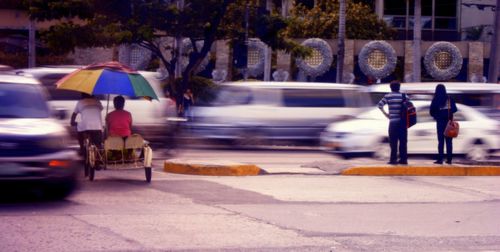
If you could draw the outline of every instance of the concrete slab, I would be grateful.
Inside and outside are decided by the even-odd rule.
[[[197,175],[229,176],[249,176],[254,175],[265,174],[265,171],[261,169],[256,165],[252,164],[246,164],[225,160],[191,160],[175,159],[171,159],[164,162],[164,171],[174,173]]]
[[[360,166],[348,168],[342,171],[341,175],[353,175],[376,176],[500,176],[500,166],[495,166],[451,165],[442,166],[444,165],[421,166],[419,165],[386,165],[382,166],[378,165],[372,166]]]
[[[313,202],[330,203],[334,202],[341,203],[378,203],[382,202],[401,203],[407,203],[411,202],[426,203],[439,202],[443,203],[460,202],[473,202],[499,200],[500,196],[480,189],[479,183],[491,184],[500,182],[499,177],[477,177],[476,183],[469,187],[461,188],[446,184],[422,182],[420,178],[428,177],[385,177],[355,176],[335,176],[311,175],[306,177],[293,175],[276,175],[274,176],[242,177],[203,177],[202,179],[239,189],[255,192],[272,197],[278,200],[290,202]],[[458,180],[455,184],[461,184]]]

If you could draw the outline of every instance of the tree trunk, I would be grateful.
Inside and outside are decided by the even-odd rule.
[[[496,3],[494,30],[493,36],[491,42],[490,61],[488,75],[488,82],[493,83],[497,83],[498,81],[499,72],[500,64],[500,51],[498,47],[498,45],[500,42],[500,30],[499,32],[500,26],[500,0],[497,0]]]
[[[35,67],[36,65],[36,31],[35,22],[34,20],[30,20],[29,27],[29,34],[28,53],[28,67],[31,68]]]
[[[415,4],[414,23],[413,46],[413,66],[412,70],[413,78],[412,78],[414,82],[420,82],[421,80],[421,0],[415,0]]]
[[[176,48],[175,52],[177,60],[175,64],[175,78],[180,78],[182,75],[182,44],[183,38],[178,35],[177,35],[175,39],[175,48]],[[176,5],[179,11],[182,11],[184,8],[184,0],[177,0],[177,1]]]
[[[270,47],[266,45],[264,58],[265,62],[264,67],[264,81],[270,81],[271,65],[271,56],[272,51]],[[271,14],[272,8],[272,1],[270,0],[266,0],[266,10],[270,12]]]
[[[339,3],[339,21],[338,42],[337,64],[336,82],[339,83],[343,83],[343,71],[344,65],[345,43],[345,30],[346,8],[346,0],[340,0]]]
[[[185,68],[182,73],[182,79],[180,88],[179,97],[182,97],[183,93],[189,88],[190,88],[189,84],[191,79],[194,74],[194,70],[199,66],[202,61],[207,55],[209,53],[213,43],[216,39],[217,30],[227,10],[228,5],[233,1],[230,0],[224,0],[219,10],[215,15],[210,29],[205,32],[203,47],[198,51],[193,39],[191,42],[193,43],[193,52],[190,53],[188,58],[189,62]],[[180,61],[180,58],[177,60]]]

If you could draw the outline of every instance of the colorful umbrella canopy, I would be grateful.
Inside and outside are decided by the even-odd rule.
[[[124,95],[132,97],[143,97],[149,100],[154,99],[158,100],[158,98],[148,81],[136,71],[118,62],[112,61],[111,62],[101,63],[90,65],[80,69],[76,70],[64,77],[56,83],[58,89],[73,90],[93,95],[104,94],[111,94]]]

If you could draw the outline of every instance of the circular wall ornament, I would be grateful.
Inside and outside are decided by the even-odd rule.
[[[372,41],[363,46],[358,57],[358,61],[359,66],[362,71],[366,76],[371,77],[378,79],[381,79],[391,74],[394,70],[396,66],[397,62],[397,58],[396,53],[393,47],[388,43],[384,41]]]
[[[193,46],[190,39],[186,38],[182,40],[182,63],[181,65],[182,67],[183,72],[187,66],[189,62],[189,55],[193,50]],[[209,63],[209,59],[208,54],[207,55],[202,61],[198,67],[195,71],[195,73],[198,73],[204,70]],[[196,41],[196,46],[198,51],[200,51],[204,45],[204,41]]]
[[[247,66],[248,75],[251,76],[256,77],[264,73],[265,57],[265,52],[267,45],[257,38],[249,39],[248,43]]]
[[[319,76],[323,74],[329,70],[333,60],[332,50],[326,41],[318,38],[312,38],[304,41],[301,45],[309,47],[313,49],[312,55],[304,59],[302,58],[297,58],[297,67],[306,75],[315,77]]]
[[[426,52],[424,58],[424,65],[427,71],[434,79],[439,80],[447,80],[457,76],[459,74],[462,67],[463,59],[459,49],[456,46],[449,42],[435,42]]]
[[[119,46],[118,58],[119,56],[119,61],[124,63],[137,70],[141,70],[145,69],[148,65],[151,59],[152,55],[151,51],[137,44],[123,44]]]

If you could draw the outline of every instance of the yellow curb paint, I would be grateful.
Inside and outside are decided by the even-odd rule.
[[[245,164],[223,165],[192,164],[184,163],[180,163],[165,161],[164,166],[164,171],[172,173],[198,175],[223,176],[251,176],[255,175],[264,174],[265,172],[257,166],[252,164]]]
[[[444,167],[438,166],[363,166],[359,167],[353,167],[346,169],[341,172],[341,175],[353,175],[376,176],[500,176],[500,166],[448,166]]]

